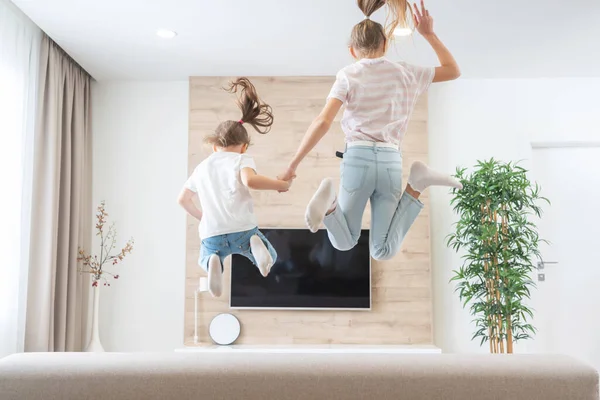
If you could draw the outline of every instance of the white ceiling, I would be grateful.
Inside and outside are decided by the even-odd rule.
[[[175,80],[194,75],[331,75],[351,61],[347,52],[347,42],[352,26],[363,18],[353,0],[14,0],[12,1],[98,80]],[[454,53],[466,78],[519,78],[573,76],[600,76],[600,0],[429,0],[428,4],[435,19],[438,33]],[[389,56],[423,64],[435,63],[435,56],[419,36],[400,40]],[[159,27],[175,30],[179,35],[173,40],[160,39],[154,33]]]

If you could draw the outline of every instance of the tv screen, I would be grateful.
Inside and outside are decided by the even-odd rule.
[[[284,308],[307,309],[371,309],[371,285],[369,239],[369,230],[363,230],[357,244],[353,249],[344,252],[336,250],[330,242],[326,230],[320,230],[316,233],[312,233],[305,229],[261,229],[278,253],[278,258],[272,268],[268,277],[263,277],[255,266],[244,256],[234,255],[232,260],[230,304],[232,308],[268,308],[275,309]]]

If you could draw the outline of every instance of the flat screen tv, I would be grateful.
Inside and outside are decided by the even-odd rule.
[[[312,233],[305,229],[260,229],[277,251],[278,257],[268,277],[262,277],[256,267],[245,257],[235,254],[232,259],[230,308],[259,309],[315,309],[369,310],[371,306],[371,278],[369,240],[369,230],[363,230],[356,246],[351,250],[342,252],[335,249],[330,242],[326,230],[320,230],[316,233]]]

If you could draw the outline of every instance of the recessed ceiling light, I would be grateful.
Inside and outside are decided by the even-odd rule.
[[[408,36],[412,34],[412,30],[409,28],[396,28],[394,31],[394,35],[397,36]]]
[[[171,30],[163,29],[158,29],[156,33],[158,37],[169,39],[173,38],[178,35],[177,34],[177,33]]]

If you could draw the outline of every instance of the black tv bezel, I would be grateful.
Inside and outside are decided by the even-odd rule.
[[[229,289],[229,308],[232,310],[272,310],[313,311],[371,311],[373,302],[372,271],[372,258],[370,254],[370,247],[369,250],[369,307],[367,308],[330,307],[326,308],[322,307],[272,307],[250,306],[232,306],[231,301],[232,301],[231,290],[233,280],[231,279],[233,275],[230,275]],[[286,230],[294,230],[299,231],[306,230],[306,228],[267,227],[261,227],[258,229],[273,230],[277,229]],[[361,229],[361,236],[364,231],[368,231],[370,237],[370,229]],[[231,263],[231,268],[233,268],[233,257]],[[319,231],[325,231],[325,229],[319,229]]]

